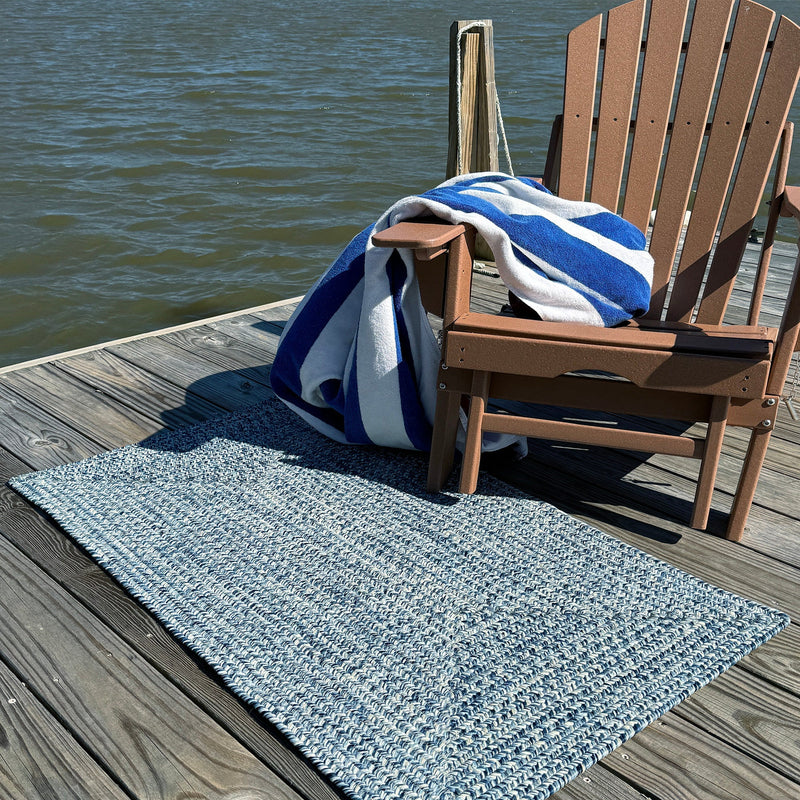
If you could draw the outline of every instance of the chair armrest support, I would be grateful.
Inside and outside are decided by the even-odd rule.
[[[413,250],[423,304],[427,310],[443,318],[443,323],[446,328],[459,316],[469,310],[475,237],[475,231],[472,226],[460,223],[453,224],[433,217],[399,222],[383,231],[372,233],[372,242],[376,247],[397,248],[408,248]],[[429,262],[427,270],[419,270],[420,264]]]
[[[795,351],[800,349],[800,254],[799,252],[793,275],[786,306],[779,330],[770,378],[767,389],[769,394],[780,395],[789,370],[791,359]],[[786,186],[782,195],[780,215],[786,217],[793,217],[800,227],[800,186]]]

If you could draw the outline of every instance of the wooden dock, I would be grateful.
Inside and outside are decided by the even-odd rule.
[[[262,719],[233,696],[215,676],[53,524],[3,484],[15,474],[65,463],[142,439],[162,429],[184,426],[254,404],[270,396],[269,371],[281,329],[297,301],[288,301],[0,371],[0,781],[1,800],[165,800],[271,800],[301,798],[329,800],[340,795]],[[800,622],[800,428],[782,407],[744,541],[736,544],[687,528],[696,464],[687,460],[536,442],[522,464],[495,463],[499,476],[624,540],[717,585],[780,608]],[[559,800],[790,800],[800,798],[800,625],[794,624],[557,793]],[[711,523],[720,530],[731,496],[745,436],[728,431]],[[488,268],[478,278],[475,307],[497,310],[502,290]],[[793,248],[782,245],[766,300],[786,289]],[[743,295],[736,295],[732,314],[742,313]]]

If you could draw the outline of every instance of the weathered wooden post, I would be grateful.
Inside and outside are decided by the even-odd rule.
[[[449,135],[447,177],[472,172],[498,170],[498,135],[492,21],[488,20],[455,21],[450,27]]]

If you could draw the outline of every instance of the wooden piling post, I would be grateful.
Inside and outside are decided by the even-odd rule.
[[[449,135],[447,174],[448,179],[463,173],[498,170],[498,134],[492,20],[487,20],[454,21],[450,29]]]

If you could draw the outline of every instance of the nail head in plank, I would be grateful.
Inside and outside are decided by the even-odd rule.
[[[0,797],[29,800],[46,797],[64,800],[128,800],[128,796],[122,792],[109,776],[33,695],[30,690],[0,661]]]

